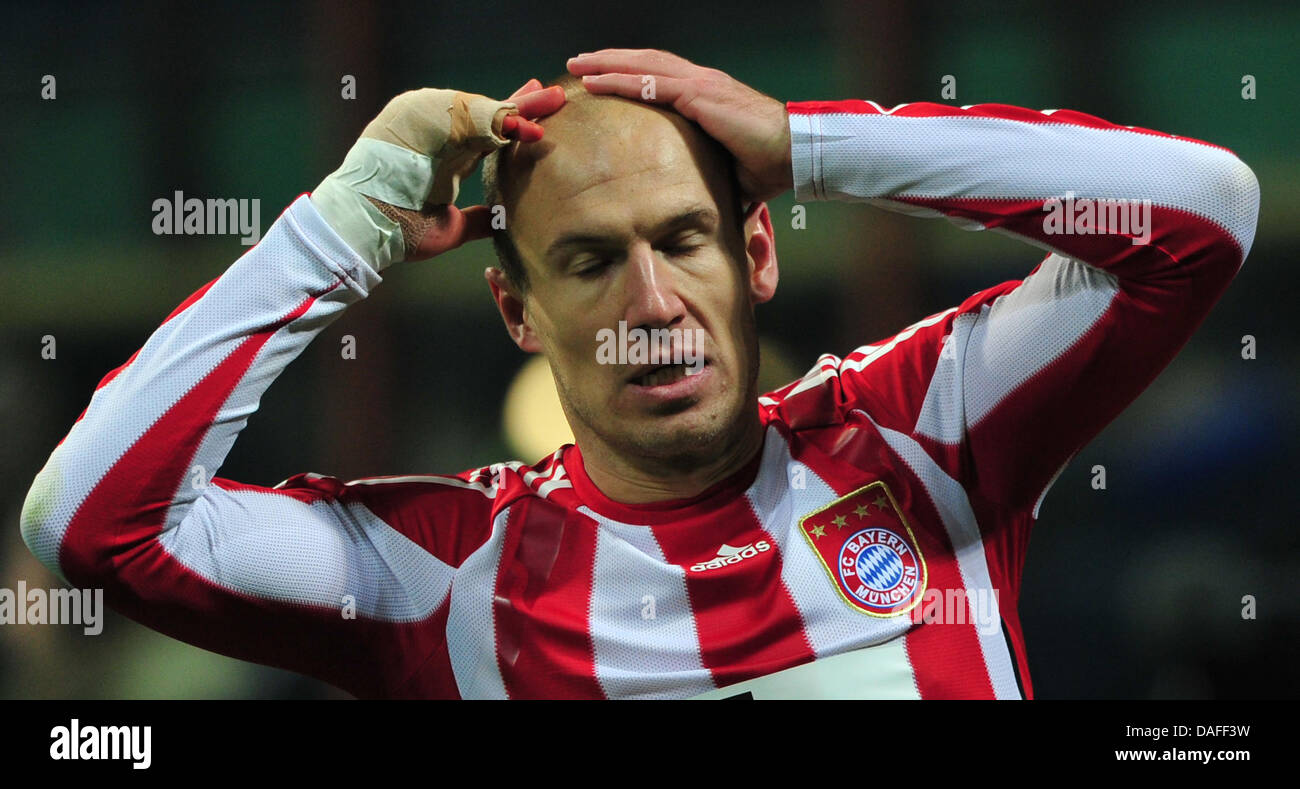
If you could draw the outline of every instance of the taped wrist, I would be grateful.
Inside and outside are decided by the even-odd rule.
[[[518,109],[513,102],[496,101],[480,95],[450,90],[429,88],[406,92],[393,99],[365,128],[340,168],[326,178],[311,196],[314,205],[334,230],[379,272],[415,251],[432,222],[425,207],[454,203],[462,179],[470,174],[483,155],[510,142],[500,134],[504,118]]]

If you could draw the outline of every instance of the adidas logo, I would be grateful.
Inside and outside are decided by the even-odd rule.
[[[693,572],[702,572],[719,568],[729,565],[736,564],[746,559],[771,549],[770,544],[765,540],[758,541],[741,547],[735,547],[725,544],[720,547],[715,558],[691,566],[689,570]]]

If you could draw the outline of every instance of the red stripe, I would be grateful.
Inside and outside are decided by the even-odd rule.
[[[1149,244],[1133,244],[1132,236],[1113,232],[1090,234],[1047,233],[1044,226],[1046,200],[891,197],[892,201],[931,208],[947,215],[977,221],[989,228],[1000,228],[1046,244],[1070,256],[1107,269],[1126,279],[1149,279],[1167,272],[1181,279],[1191,273],[1188,268],[1214,263],[1225,272],[1235,274],[1242,260],[1242,251],[1235,238],[1218,224],[1188,211],[1155,205],[1151,206]]]
[[[821,101],[791,101],[786,103],[787,112],[792,115],[849,114],[882,114],[878,108],[865,101],[853,99],[849,100]]]
[[[904,642],[909,661],[912,665],[917,689],[922,699],[991,699],[995,697],[974,626],[968,625],[931,623],[918,626],[908,632]],[[962,631],[959,638],[953,631]]]
[[[446,628],[450,607],[450,594],[430,618],[417,626],[393,626],[384,643],[392,643],[391,652],[380,658],[394,665],[410,664],[413,655],[428,654],[428,658],[416,668],[413,674],[388,694],[394,698],[413,699],[460,699],[447,645]]]
[[[98,391],[106,386],[135,361],[141,349],[137,349],[129,358],[126,362],[110,371],[102,378],[95,388],[95,391]]]
[[[792,394],[793,390],[804,384],[803,378],[795,381],[768,395],[780,401],[769,411],[792,430],[802,430],[834,424],[841,419],[842,414],[839,403],[831,396],[833,375],[823,381],[820,385]],[[819,361],[817,366],[820,371],[826,366]]]
[[[494,605],[498,663],[508,696],[513,699],[530,698],[600,699],[604,697],[594,672],[594,651],[589,626],[597,527],[589,518],[536,497],[517,501],[509,515],[497,580]]]
[[[956,623],[940,620],[918,625],[907,633],[905,647],[913,669],[916,685],[922,699],[938,698],[957,699],[991,699],[995,696],[976,626],[967,616],[967,623]],[[900,506],[933,527],[913,530],[927,565],[929,590],[966,590],[960,568],[941,518],[924,492],[924,488],[906,467],[900,466],[897,472],[913,479],[901,486]]]
[[[711,671],[717,686],[723,687],[811,661],[815,657],[803,627],[802,618],[781,577],[782,564],[777,546],[772,545],[771,549],[729,566],[703,572],[686,571],[687,593],[694,616],[703,664]],[[652,527],[667,562],[687,567],[714,559],[723,543],[737,548],[763,540],[772,541],[742,496],[710,517]]]
[[[978,495],[971,494],[969,500],[983,539],[984,556],[991,583],[996,592],[1004,629],[1011,643],[1013,661],[1026,699],[1032,699],[1032,687],[1027,660],[1024,640],[1018,613],[1018,606],[1024,565],[1034,522],[1030,508],[1023,508],[1017,511],[1010,511]]]
[[[346,488],[350,497],[364,504],[368,510],[442,562],[452,567],[458,567],[490,537],[495,501],[477,490],[436,483],[415,481],[351,486]],[[311,485],[320,484],[317,480],[305,483]]]

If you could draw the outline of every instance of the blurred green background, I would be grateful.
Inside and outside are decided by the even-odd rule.
[[[1294,697],[1296,690],[1299,555],[1294,520],[1298,349],[1292,322],[1300,231],[1300,158],[1296,146],[1300,8],[1204,2],[959,5],[945,2],[717,2],[713,3],[336,3],[5,4],[0,29],[0,341],[0,587],[57,585],[21,543],[17,518],[32,478],[86,404],[99,377],[128,358],[173,307],[245,251],[235,236],[154,236],[152,201],[181,189],[189,197],[260,198],[263,232],[286,205],[335,168],[365,123],[397,92],[426,85],[504,97],[530,77],[555,77],[572,54],[607,47],[659,47],[724,71],[781,100],[850,98],[1063,108],[1228,146],[1256,171],[1263,192],[1258,234],[1243,271],[1191,342],[1149,390],[1071,463],[1046,499],[1029,550],[1021,606],[1036,697],[1129,698]],[[351,477],[405,473],[447,473],[512,458],[499,407],[525,356],[506,338],[482,278],[492,247],[480,241],[430,263],[398,266],[374,294],[338,321],[271,387],[220,476],[269,486],[301,470]],[[845,353],[1003,280],[1023,278],[1042,254],[1010,239],[848,204],[808,203],[807,230],[790,229],[792,195],[772,203],[782,275],[778,297],[758,313],[774,373],[807,369],[821,352]],[[321,683],[194,649],[111,614],[101,635],[87,638],[75,627],[0,626],[0,698],[343,697]],[[1108,490],[1092,490],[1089,468],[1106,465]],[[357,337],[357,360],[339,358],[342,335]],[[1256,596],[1258,619],[1242,620],[1242,596]],[[56,77],[57,99],[41,100],[42,76]],[[462,191],[462,205],[482,197],[477,175]],[[1257,338],[1258,359],[1240,358],[1245,334]],[[940,98],[944,75],[956,77],[956,100]],[[340,98],[343,75],[356,78],[356,99]],[[57,338],[57,358],[40,356],[46,334]],[[1243,75],[1255,77],[1257,98],[1242,98]]]

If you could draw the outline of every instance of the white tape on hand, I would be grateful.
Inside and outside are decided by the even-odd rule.
[[[429,88],[406,92],[393,99],[366,127],[338,170],[328,176],[311,196],[313,204],[335,231],[378,271],[402,259],[419,244],[420,239],[404,239],[400,225],[383,214],[366,197],[406,210],[417,211],[425,206],[454,203],[462,179],[470,174],[483,155],[510,142],[499,134],[504,117],[518,108],[513,102],[496,101],[480,95],[451,90]]]

